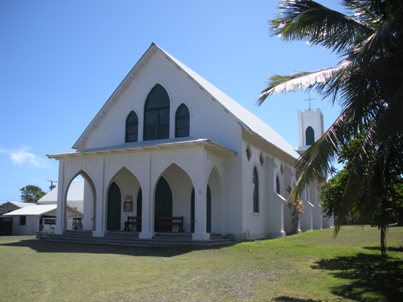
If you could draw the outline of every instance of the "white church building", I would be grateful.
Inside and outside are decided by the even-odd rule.
[[[63,234],[66,230],[66,197],[73,181],[79,174],[85,181],[82,224],[84,230],[91,231],[93,237],[104,237],[110,232],[138,232],[139,239],[151,239],[159,232],[181,232],[189,234],[193,240],[209,240],[214,236],[230,236],[238,240],[247,240],[278,237],[291,233],[331,226],[331,220],[323,216],[318,200],[319,184],[312,183],[303,195],[304,211],[299,221],[286,200],[296,181],[295,166],[300,154],[269,126],[195,72],[156,45],[152,44],[109,98],[73,146],[74,152],[47,155],[59,161],[56,234]],[[323,117],[319,110],[309,110],[300,113],[300,145],[304,148],[323,133]]]

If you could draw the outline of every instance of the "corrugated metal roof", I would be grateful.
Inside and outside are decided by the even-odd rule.
[[[172,148],[194,146],[202,145],[220,152],[221,154],[225,154],[236,155],[236,152],[216,143],[210,139],[202,138],[198,139],[194,139],[190,137],[182,138],[165,139],[145,141],[127,143],[119,145],[85,149],[79,152],[72,152],[57,154],[48,154],[47,156],[50,158],[57,158],[65,156],[74,156],[84,154],[107,152],[113,151],[114,152],[121,151],[125,152],[126,151],[153,149],[164,148],[162,149]]]
[[[301,156],[297,152],[289,143],[267,124],[230,97],[194,71],[174,57],[167,52],[156,45],[155,46],[167,56],[185,72],[193,78],[198,83],[213,97],[227,109],[241,122],[253,132],[259,135],[264,139],[290,155],[296,159],[297,159]]]
[[[42,215],[51,211],[55,210],[58,206],[55,204],[39,205],[33,204],[35,205],[25,207],[8,213],[4,214],[4,216],[33,216]]]
[[[11,203],[20,208],[31,206],[36,204],[24,202],[18,201],[9,201],[7,202]]]

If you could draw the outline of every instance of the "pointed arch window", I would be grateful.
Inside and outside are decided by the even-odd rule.
[[[138,119],[137,114],[133,111],[131,111],[127,117],[126,119],[125,136],[125,141],[126,143],[131,142],[137,142],[138,138]]]
[[[259,182],[258,175],[256,167],[254,167],[253,174],[253,182],[252,180],[253,186],[253,212],[255,213],[259,213]]]
[[[145,103],[144,114],[144,140],[153,140],[169,138],[169,130],[170,108],[170,102],[169,97],[165,89],[161,85],[157,84],[153,88],[148,95]]]
[[[280,195],[281,193],[280,183],[278,175],[276,175],[276,184],[275,182],[276,188],[276,193]]]
[[[314,131],[312,127],[310,126],[308,127],[307,128],[305,132],[306,144],[307,145],[312,145],[314,143],[315,139]]]
[[[176,112],[175,119],[175,137],[188,137],[190,132],[190,116],[189,111],[186,105],[185,104],[181,104],[178,108]]]

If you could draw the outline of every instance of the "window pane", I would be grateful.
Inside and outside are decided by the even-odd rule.
[[[175,137],[185,137],[189,136],[189,111],[185,104],[181,104],[176,112]]]
[[[158,139],[169,138],[169,98],[167,93],[161,85],[157,84],[151,91],[148,96],[145,104],[144,121],[144,140],[149,140]]]
[[[128,116],[126,120],[126,129],[125,142],[134,142],[138,140],[138,119],[136,113],[132,111]]]
[[[259,211],[259,184],[257,171],[255,166],[253,173],[253,211],[254,213],[258,213]]]

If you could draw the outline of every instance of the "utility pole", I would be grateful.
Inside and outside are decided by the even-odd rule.
[[[47,180],[47,182],[50,182],[49,190],[51,191],[52,190],[57,186],[54,184],[58,182],[54,180]]]

